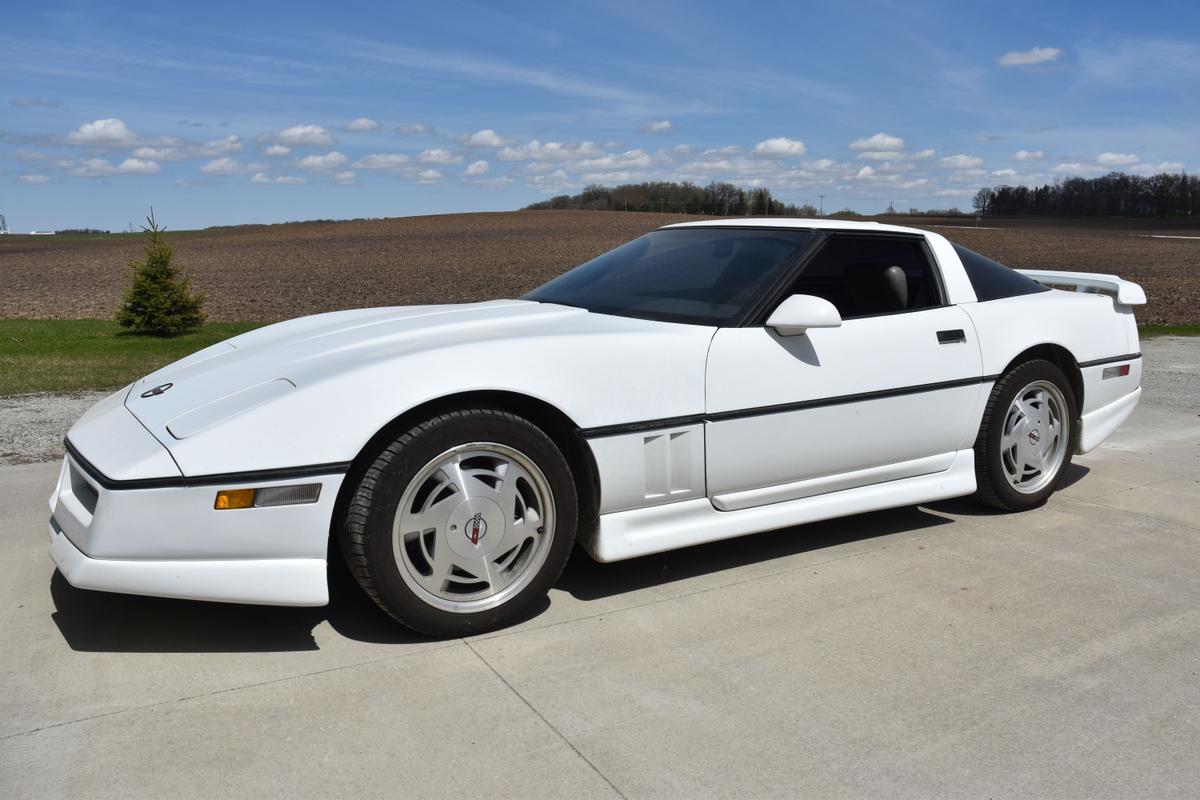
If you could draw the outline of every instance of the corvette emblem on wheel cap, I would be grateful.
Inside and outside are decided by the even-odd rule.
[[[1030,431],[1028,438],[1031,444],[1036,445],[1040,440],[1040,433],[1037,429]]]
[[[472,543],[477,545],[482,538],[486,535],[487,529],[487,524],[483,517],[482,513],[476,513],[467,523],[464,527],[464,532],[468,538]]]

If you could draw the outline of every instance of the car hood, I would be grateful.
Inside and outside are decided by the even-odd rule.
[[[124,404],[156,437],[166,430],[174,440],[184,439],[305,386],[328,380],[364,364],[431,347],[442,347],[511,336],[540,335],[565,330],[588,313],[581,309],[526,301],[506,300],[482,303],[364,309],[316,315],[267,326],[208,347],[151,374],[132,385]]]

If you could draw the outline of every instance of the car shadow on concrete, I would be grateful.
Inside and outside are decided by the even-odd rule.
[[[324,608],[297,608],[226,604],[125,595],[76,589],[56,570],[50,580],[54,622],[67,644],[74,650],[93,652],[274,652],[319,650],[313,631],[323,621],[342,637],[364,642],[402,645],[430,640],[408,630],[382,612],[362,591],[340,557],[333,557],[329,567],[330,604]],[[583,601],[608,597],[847,543],[950,524],[954,520],[917,506],[868,513],[727,540],[609,564],[598,564],[577,548],[555,587]],[[550,606],[550,598],[544,598],[526,617],[536,618]],[[963,506],[973,512],[946,508],[949,513],[987,513],[968,499]]]
[[[72,587],[57,570],[49,581],[53,607],[52,619],[70,648],[79,651],[104,652],[272,652],[319,650],[312,629],[326,620],[335,631],[346,638],[372,643],[399,644],[428,641],[427,637],[408,631],[381,611],[358,586],[340,558],[331,558],[329,568],[330,604],[324,607],[307,608],[242,605],[147,597],[83,590]]]
[[[960,497],[928,504],[929,508],[939,512],[959,516],[983,517],[1004,515],[1018,512],[1009,512],[989,506],[976,500],[972,497]],[[1091,468],[1072,462],[1064,472],[1056,491],[1065,489],[1081,480],[1089,474]]]
[[[608,564],[597,563],[577,548],[556,587],[581,600],[593,600],[732,569],[753,563],[764,562],[848,543],[953,523],[952,519],[913,506],[862,514],[731,539]]]

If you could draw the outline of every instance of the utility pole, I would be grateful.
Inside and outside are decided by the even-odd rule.
[[[820,193],[819,197],[820,201],[819,216],[823,216],[823,202],[825,195]]]

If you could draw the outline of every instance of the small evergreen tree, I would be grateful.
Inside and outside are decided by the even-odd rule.
[[[132,283],[125,293],[115,319],[120,325],[141,333],[165,336],[177,335],[202,324],[205,318],[202,308],[204,292],[190,292],[190,279],[179,267],[172,264],[173,248],[163,237],[166,228],[158,226],[152,209],[142,230],[149,236],[142,261],[131,261]]]

